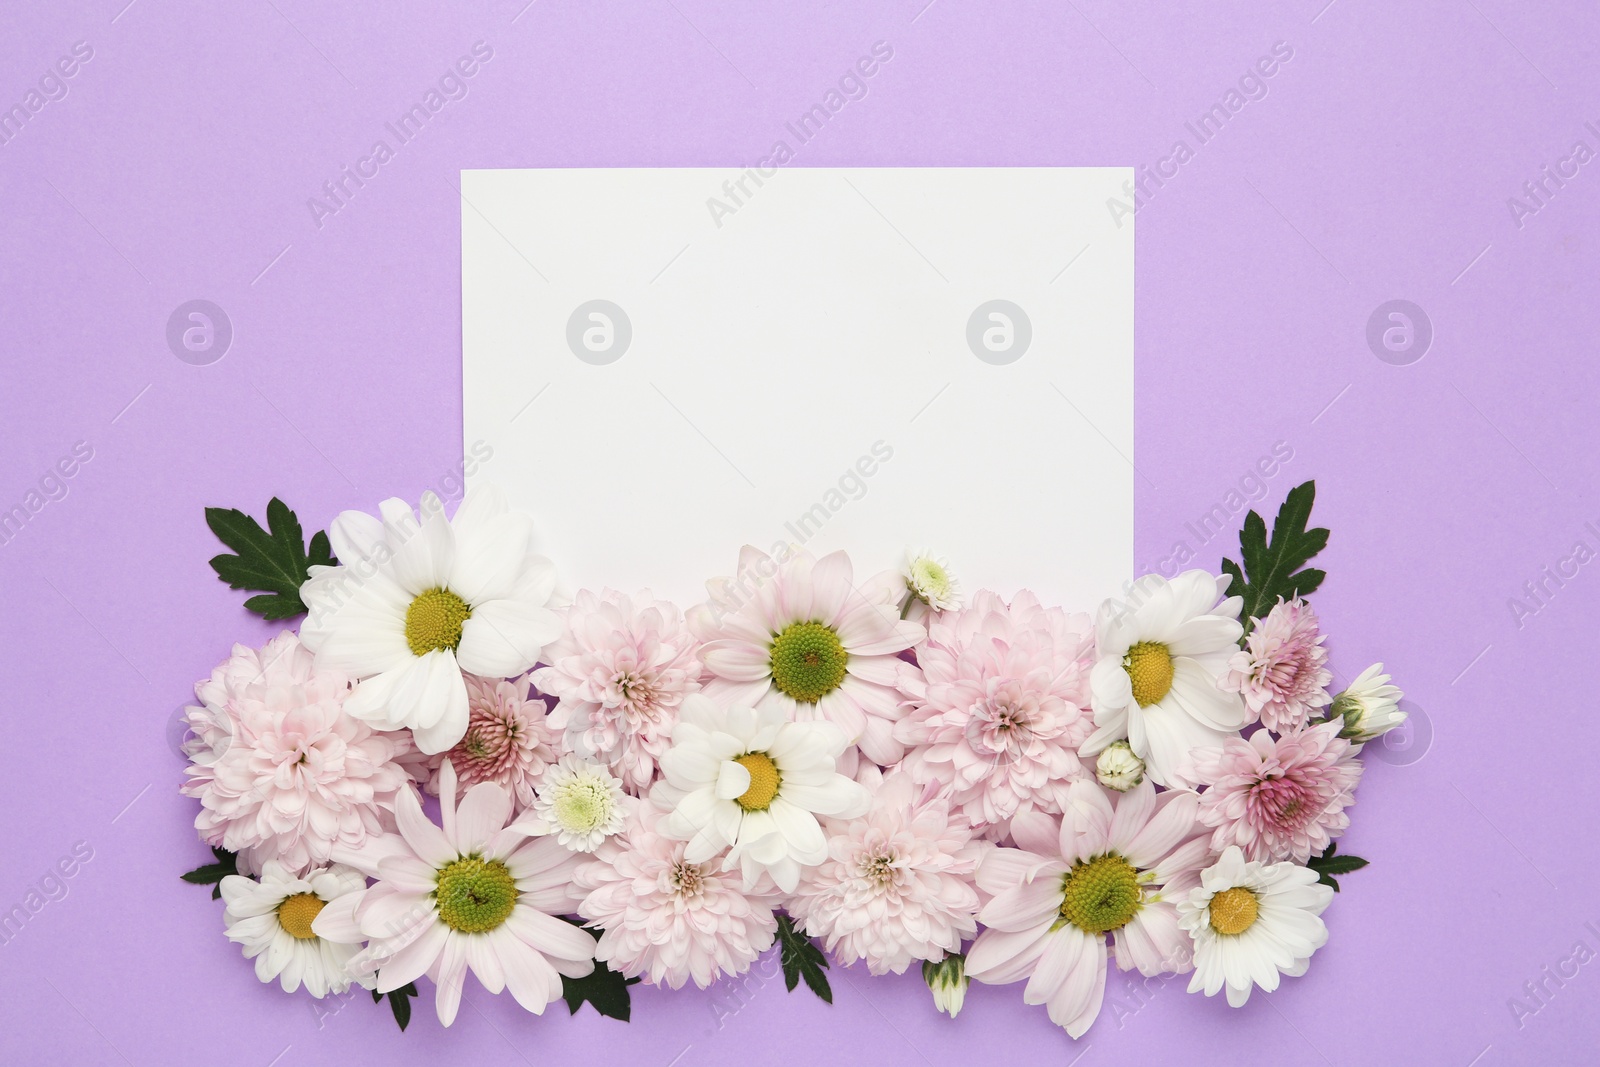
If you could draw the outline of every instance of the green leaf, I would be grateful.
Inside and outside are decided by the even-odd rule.
[[[1229,558],[1222,561],[1222,571],[1232,578],[1226,594],[1243,598],[1241,617],[1248,635],[1253,620],[1265,616],[1280,598],[1287,601],[1306,596],[1318,588],[1326,576],[1323,570],[1305,567],[1306,563],[1326,546],[1330,534],[1326,528],[1307,528],[1315,494],[1314,481],[1308,481],[1290,490],[1276,517],[1269,542],[1264,521],[1253,509],[1247,514],[1240,536],[1242,566]]]
[[[798,931],[789,916],[779,914],[777,918],[780,949],[780,959],[787,989],[792,992],[801,978],[812,992],[826,1003],[832,1004],[831,986],[822,971],[830,966],[827,958],[815,942]]]
[[[216,862],[204,865],[181,875],[181,879],[192,884],[213,886],[212,899],[220,899],[220,883],[224,877],[237,874],[235,854],[212,845],[212,849]]]
[[[411,1009],[410,999],[420,995],[414,981],[388,993],[387,997],[394,1017],[401,1031],[405,1030],[411,1018]],[[381,1002],[385,997],[374,988],[371,992],[375,1004]]]
[[[596,960],[594,969],[589,975],[576,979],[562,976],[563,997],[569,1008],[569,1014],[575,1014],[587,1000],[600,1015],[629,1022],[631,1013],[631,998],[627,987],[642,981],[639,977],[628,979],[618,972],[612,970],[602,961]],[[568,918],[566,920],[599,940],[600,931],[585,927],[580,921]]]
[[[1356,856],[1346,855],[1340,856],[1335,854],[1337,850],[1337,842],[1330,842],[1328,849],[1320,856],[1311,858],[1307,864],[1308,868],[1318,873],[1318,882],[1332,887],[1336,893],[1340,890],[1339,884],[1333,876],[1347,874],[1369,865],[1369,861]]]
[[[268,529],[263,529],[255,519],[236,509],[205,508],[207,526],[234,554],[220,554],[210,560],[210,565],[231,588],[258,591],[263,594],[246,599],[245,607],[272,622],[304,614],[307,610],[298,593],[312,565],[336,565],[325,531],[312,535],[308,551],[302,540],[303,534],[297,515],[275,496],[267,506]]]

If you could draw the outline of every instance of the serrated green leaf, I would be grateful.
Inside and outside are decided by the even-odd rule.
[[[414,982],[392,991],[386,995],[394,1018],[403,1033],[411,1019],[412,1009],[410,999],[418,996],[419,992]],[[386,996],[373,988],[372,993],[374,1003],[380,1003]]]
[[[335,565],[326,533],[321,531],[312,536],[308,552],[299,518],[276,496],[267,504],[267,530],[254,519],[237,509],[207,508],[205,514],[208,527],[235,554],[218,554],[209,563],[229,588],[255,590],[265,595],[251,597],[244,603],[247,609],[273,621],[292,618],[307,611],[299,596],[299,588],[309,576],[310,565]]]
[[[214,885],[213,899],[220,898],[220,883],[223,878],[237,874],[235,854],[212,845],[212,851],[216,862],[204,865],[180,875],[181,879],[191,884],[202,885]]]
[[[589,1002],[600,1015],[628,1022],[631,1016],[631,998],[628,987],[641,981],[639,977],[626,979],[618,972],[612,970],[602,961],[596,960],[594,969],[589,975],[575,979],[562,976],[563,997],[569,1008],[569,1014],[575,1014],[585,1001]],[[565,921],[582,929],[598,940],[601,932],[585,926],[580,920],[564,917]]]
[[[1369,861],[1355,856],[1337,856],[1321,860],[1314,859],[1307,865],[1313,870],[1331,875],[1344,875],[1368,866]]]
[[[780,949],[780,961],[787,989],[792,992],[802,978],[808,989],[825,1002],[832,1004],[831,988],[823,971],[830,966],[826,956],[814,942],[796,929],[791,918],[780,914],[777,918]]]
[[[1240,564],[1228,558],[1222,561],[1222,571],[1231,578],[1226,595],[1242,597],[1241,619],[1248,634],[1252,619],[1263,617],[1281,599],[1287,601],[1307,596],[1318,588],[1326,576],[1323,570],[1306,567],[1306,563],[1326,546],[1330,534],[1326,528],[1307,528],[1315,496],[1315,481],[1308,481],[1291,489],[1277,514],[1269,541],[1264,520],[1253,510],[1247,514],[1240,536]]]

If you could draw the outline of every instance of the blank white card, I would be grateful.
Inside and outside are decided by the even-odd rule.
[[[705,578],[732,573],[740,545],[798,544],[818,556],[843,547],[861,575],[900,564],[909,546],[944,554],[965,591],[1031,588],[1047,601],[1089,611],[1131,577],[1133,561],[1133,218],[1114,224],[1106,206],[1132,174],[1125,168],[906,168],[772,169],[483,170],[462,172],[464,446],[473,479],[494,479],[537,518],[541,543],[571,588],[646,589],[685,605],[703,598]]]

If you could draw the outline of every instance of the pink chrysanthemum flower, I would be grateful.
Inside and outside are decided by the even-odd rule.
[[[203,841],[239,854],[240,869],[256,873],[267,860],[277,859],[289,873],[298,875],[329,862],[335,846],[356,847],[393,825],[391,816],[397,792],[409,789],[407,774],[394,760],[410,747],[404,734],[379,733],[342,710],[351,685],[346,675],[315,668],[313,655],[287,630],[258,651],[236,645],[232,657],[195,690],[207,707],[190,709],[189,718],[197,736],[183,793],[199,799],[203,808],[194,823]]]
[[[536,787],[545,770],[559,759],[559,733],[548,724],[544,700],[529,697],[528,675],[514,680],[493,680],[464,675],[468,693],[469,723],[465,735],[451,750],[425,759],[426,792],[438,796],[440,791],[440,770],[446,759],[451,760],[463,789],[485,781],[497,782],[511,792],[520,808],[534,803]]]
[[[1109,957],[1124,971],[1135,967],[1145,976],[1189,971],[1192,957],[1191,940],[1181,927],[1175,902],[1185,899],[1209,861],[1207,843],[1196,821],[1197,797],[1186,789],[1157,793],[1148,779],[1122,794],[1109,793],[1091,780],[1073,783],[1060,820],[1030,810],[1013,819],[1012,834],[1019,848],[994,848],[985,853],[976,877],[986,900],[978,916],[985,927],[967,954],[966,973],[973,980],[997,986],[1027,979],[1023,1002],[1047,1005],[1050,1019],[1077,1039],[1090,1027],[1102,1007]]]
[[[900,684],[910,698],[911,713],[896,726],[896,737],[911,746],[903,765],[916,783],[940,782],[973,826],[993,837],[1003,836],[1005,822],[1024,809],[1059,812],[1071,780],[1094,773],[1081,765],[1076,751],[1091,732],[1089,673],[1094,663],[1093,627],[1089,616],[1041,606],[1032,592],[1020,592],[1009,606],[992,591],[979,591],[968,609],[933,615],[927,640],[916,651],[921,670],[903,670]]]
[[[627,977],[642,976],[648,983],[678,989],[691,979],[701,988],[707,988],[717,977],[742,974],[774,941],[777,925],[773,911],[782,900],[768,881],[761,883],[765,892],[744,892],[739,870],[723,871],[720,856],[699,864],[685,861],[686,842],[668,837],[658,827],[663,814],[648,804],[639,804],[622,834],[606,840],[597,851],[595,860],[576,869],[574,890],[587,894],[578,909],[580,915],[604,930],[596,947],[596,957]]]
[[[1310,605],[1299,599],[1286,602],[1280,599],[1265,619],[1259,620],[1247,638],[1245,648],[1232,656],[1227,673],[1217,681],[1222,690],[1241,693],[1252,716],[1257,717],[1270,730],[1277,732],[1302,728],[1316,709],[1329,705],[1331,697],[1326,688],[1333,676],[1326,668],[1327,650],[1321,646],[1326,636],[1319,632],[1318,620]]]
[[[830,857],[819,866],[807,869],[786,908],[808,934],[824,938],[827,950],[846,966],[865,959],[871,974],[902,973],[916,960],[939,960],[946,954],[959,952],[962,939],[974,936],[979,899],[972,883],[983,845],[975,839],[964,815],[951,812],[948,801],[917,788],[905,774],[890,774],[876,792],[867,815],[856,820],[824,820]]]
[[[1211,787],[1202,795],[1200,819],[1214,829],[1211,844],[1216,853],[1238,844],[1248,861],[1268,863],[1286,859],[1304,865],[1312,855],[1320,855],[1350,823],[1345,809],[1354,803],[1353,793],[1363,770],[1355,746],[1337,736],[1343,720],[1334,720],[1275,740],[1263,729],[1246,739],[1230,738],[1221,747],[1195,753],[1194,764],[1200,780]]]
[[[871,760],[886,766],[899,760],[905,750],[892,731],[901,700],[895,686],[902,662],[896,656],[925,637],[923,626],[899,619],[892,589],[904,590],[904,580],[887,571],[856,586],[849,557],[841,550],[817,560],[802,551],[776,559],[748,545],[741,552],[735,577],[706,583],[713,599],[690,610],[689,623],[706,643],[700,654],[711,677],[704,690],[720,707],[777,707],[788,721],[831,721]]]
[[[608,589],[598,595],[581,590],[566,612],[561,637],[543,652],[549,665],[532,673],[537,688],[560,699],[550,718],[551,727],[565,731],[567,745],[580,756],[605,765],[632,795],[643,795],[656,775],[658,757],[670,746],[671,734],[683,696],[699,691],[703,671],[697,643],[674,604],[654,599],[647,589],[634,597]]]

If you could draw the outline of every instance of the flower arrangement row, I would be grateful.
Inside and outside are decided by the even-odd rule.
[[[1315,486],[1291,490],[1271,531],[1250,512],[1237,564],[1139,579],[1093,616],[983,589],[966,598],[944,558],[911,551],[900,568],[859,579],[847,555],[744,548],[731,575],[707,582],[708,600],[683,610],[646,592],[561,591],[555,566],[536,552],[532,521],[490,484],[474,486],[451,517],[436,496],[340,515],[306,544],[297,516],[274,498],[264,527],[238,510],[207,509],[208,524],[232,551],[210,561],[229,586],[256,591],[245,606],[269,620],[304,619],[257,649],[236,645],[186,709],[186,794],[200,803],[195,825],[214,861],[183,876],[223,899],[226,930],[265,981],[320,998],[366,987],[406,1025],[419,979],[431,980],[439,1021],[454,1022],[467,976],[538,1015],[557,999],[627,1019],[630,984],[703,987],[743,972],[777,943],[786,981],[830,1001],[829,961],[897,974],[919,963],[938,1009],[956,1015],[969,981],[1012,985],[1075,1038],[1099,1015],[1109,968],[1191,976],[1189,990],[1238,1004],[1304,971],[1329,934],[1322,917],[1343,875],[1366,861],[1335,852],[1362,772],[1361,746],[1404,720],[1399,691],[1376,664],[1336,696],[1311,594],[1325,575],[1308,565],[1329,532],[1307,527]]]

